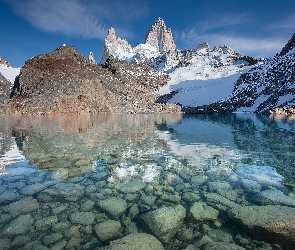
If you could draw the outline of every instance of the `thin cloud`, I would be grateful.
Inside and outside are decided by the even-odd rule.
[[[84,38],[91,38],[104,39],[108,29],[116,24],[120,23],[126,24],[127,22],[140,17],[145,14],[144,7],[137,4],[123,5],[123,2],[111,0],[109,1],[97,1],[91,0],[87,1],[77,0],[52,0],[48,1],[30,0],[5,0],[6,3],[11,6],[14,12],[26,20],[34,26],[46,32],[55,33],[61,33],[70,36],[76,36]],[[131,34],[127,29],[118,27],[118,33],[122,36],[127,36]],[[125,7],[131,5],[131,9]]]

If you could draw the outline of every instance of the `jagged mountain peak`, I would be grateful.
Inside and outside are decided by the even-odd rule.
[[[290,51],[295,47],[295,33],[294,33],[290,40],[287,43],[283,48],[279,55],[282,56],[286,54]]]
[[[149,44],[155,47],[159,50],[160,53],[171,51],[175,51],[176,50],[176,46],[173,38],[171,29],[169,27],[167,30],[165,23],[163,19],[159,17],[154,24],[150,27],[146,33],[145,40],[144,44]]]
[[[107,36],[105,40],[109,42],[115,42],[116,40],[116,35],[114,27],[111,27],[108,31],[108,32]]]

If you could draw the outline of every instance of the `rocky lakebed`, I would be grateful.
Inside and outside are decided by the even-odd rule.
[[[237,249],[294,249],[295,241],[295,200],[294,187],[289,180],[289,189],[283,183],[284,177],[271,166],[259,166],[249,162],[250,156],[229,148],[220,149],[208,144],[204,146],[191,144],[195,151],[190,157],[175,151],[175,140],[166,138],[182,130],[174,124],[181,124],[181,117],[171,115],[167,118],[146,116],[142,119],[128,118],[124,117],[91,121],[86,119],[81,123],[81,119],[71,120],[71,126],[64,120],[58,122],[59,129],[50,129],[56,126],[55,119],[41,118],[37,121],[27,120],[6,120],[5,126],[1,126],[2,137],[13,144],[14,139],[24,158],[21,158],[5,166],[1,160],[0,193],[0,249],[117,249],[201,249],[208,250]],[[105,137],[94,138],[94,134],[100,130]],[[12,137],[3,134],[7,130],[12,131]],[[80,145],[73,143],[80,137]],[[108,128],[109,133],[106,137],[104,128]],[[187,153],[192,147],[187,147],[183,150]],[[185,145],[180,142],[178,150]],[[34,125],[34,129],[28,129]]]

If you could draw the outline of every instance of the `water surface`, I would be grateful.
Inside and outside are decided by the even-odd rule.
[[[292,217],[295,206],[295,122],[287,119],[271,119],[265,116],[252,114],[212,115],[105,115],[55,116],[1,116],[0,126],[0,248],[5,249],[98,249],[107,246],[114,240],[135,233],[147,233],[156,236],[161,242],[165,249],[213,249],[213,243],[219,244],[219,249],[234,247],[243,249],[274,249],[287,248],[292,240],[289,235],[284,241],[290,241],[286,244],[274,238],[271,231],[259,236],[248,227],[247,221],[242,221],[234,211],[250,208],[271,208],[275,216],[288,207]],[[163,211],[173,211],[179,209],[185,214],[172,213],[172,219],[163,218],[167,225],[156,225],[154,229],[148,222]],[[110,223],[111,231],[106,237],[103,232]],[[264,228],[264,221],[258,221],[259,227]]]

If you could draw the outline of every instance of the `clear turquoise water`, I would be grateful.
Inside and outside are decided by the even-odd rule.
[[[212,115],[177,115],[94,115],[72,116],[2,116],[0,123],[0,249],[98,249],[108,245],[112,241],[132,233],[141,232],[155,235],[162,243],[165,249],[210,249],[208,243],[213,242],[223,242],[247,249],[280,249],[282,242],[272,239],[272,235],[257,236],[228,211],[237,206],[242,209],[253,206],[273,206],[279,215],[281,208],[295,209],[295,122],[287,119],[271,119],[265,116],[252,114]],[[142,215],[164,208],[172,208],[180,205],[185,208],[186,214],[178,223],[172,223],[169,239],[154,231],[144,220]],[[108,220],[114,220],[120,222],[120,230],[110,239],[102,239],[96,226]],[[195,203],[218,211],[218,216],[208,215],[196,219],[192,214],[192,208]],[[100,203],[111,198],[123,201],[119,206],[120,213],[115,215]],[[75,213],[81,213],[79,219],[72,218]]]

